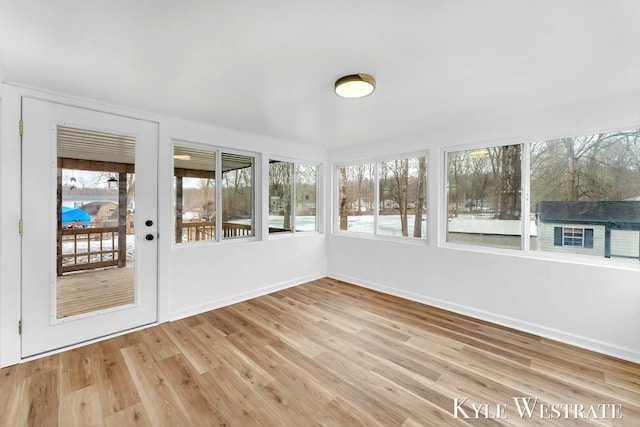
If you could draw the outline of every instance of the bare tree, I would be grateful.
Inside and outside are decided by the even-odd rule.
[[[279,201],[279,205],[278,208],[282,207],[283,213],[283,222],[282,229],[291,230],[291,179],[292,163],[286,162],[274,162],[269,164],[270,190],[270,195],[277,197]]]
[[[640,157],[640,130],[611,133],[533,143],[531,147],[531,171],[532,209],[539,200],[577,201],[621,200],[639,196],[638,184],[640,177],[638,162]]]
[[[401,229],[403,236],[408,236],[408,188],[409,166],[409,159],[402,159],[389,162],[382,163],[382,169],[385,169],[391,173],[391,179],[392,185],[390,191],[393,200],[397,203],[400,215]]]
[[[461,200],[462,188],[462,182],[461,177],[463,176],[465,167],[464,166],[468,157],[468,153],[465,151],[460,151],[456,152],[452,152],[448,154],[448,159],[449,203],[453,203],[453,209],[454,215],[457,215],[457,209]]]
[[[507,146],[493,147],[488,150],[494,176],[496,180],[496,215],[497,219],[508,220],[519,219],[521,207],[520,203],[521,185],[521,144]]]
[[[340,230],[348,230],[348,206],[349,202],[347,194],[347,167],[339,167],[339,172],[340,176],[339,180],[340,206],[339,205]]]

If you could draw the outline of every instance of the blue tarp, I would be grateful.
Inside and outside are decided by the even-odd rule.
[[[62,221],[63,223],[75,221],[82,222],[90,222],[91,218],[89,214],[82,210],[78,208],[63,207],[62,208]]]

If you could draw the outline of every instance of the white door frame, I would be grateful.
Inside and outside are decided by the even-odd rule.
[[[42,186],[41,195],[45,200],[41,204],[48,214],[36,213],[23,208],[22,216],[24,221],[22,283],[22,358],[29,357],[145,325],[157,322],[157,265],[158,253],[157,238],[148,242],[144,236],[151,234],[157,237],[158,127],[156,123],[34,98],[23,97],[24,126],[23,145],[23,207],[30,203],[27,199]],[[55,292],[55,248],[55,206],[51,203],[55,196],[55,174],[57,170],[55,159],[55,130],[58,124],[117,133],[124,133],[136,136],[136,180],[145,189],[136,193],[136,282],[138,287],[135,303],[127,306],[67,319],[57,319],[53,311],[52,297]],[[42,168],[43,172],[33,179],[28,174],[32,167]],[[33,256],[42,263],[46,257],[46,265],[28,265]],[[145,220],[153,220],[153,226],[147,227],[143,225]]]

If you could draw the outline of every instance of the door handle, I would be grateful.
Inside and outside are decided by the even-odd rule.
[[[146,240],[150,241],[154,240],[154,235],[152,234],[147,234],[145,237]]]

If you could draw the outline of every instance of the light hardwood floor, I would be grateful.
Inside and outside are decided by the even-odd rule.
[[[611,425],[640,426],[640,365],[580,349],[333,280],[323,279],[234,305],[0,370],[0,426],[123,426],[136,425],[175,426],[407,426],[492,425]],[[622,420],[539,419],[539,406],[532,418],[519,418],[514,397],[538,398],[538,404],[582,404],[586,411],[591,405],[620,404]],[[506,419],[492,420],[481,418],[454,420],[454,398],[469,398],[461,407],[467,416],[475,415],[470,404],[489,404],[488,415],[495,415],[496,405],[504,404]]]

